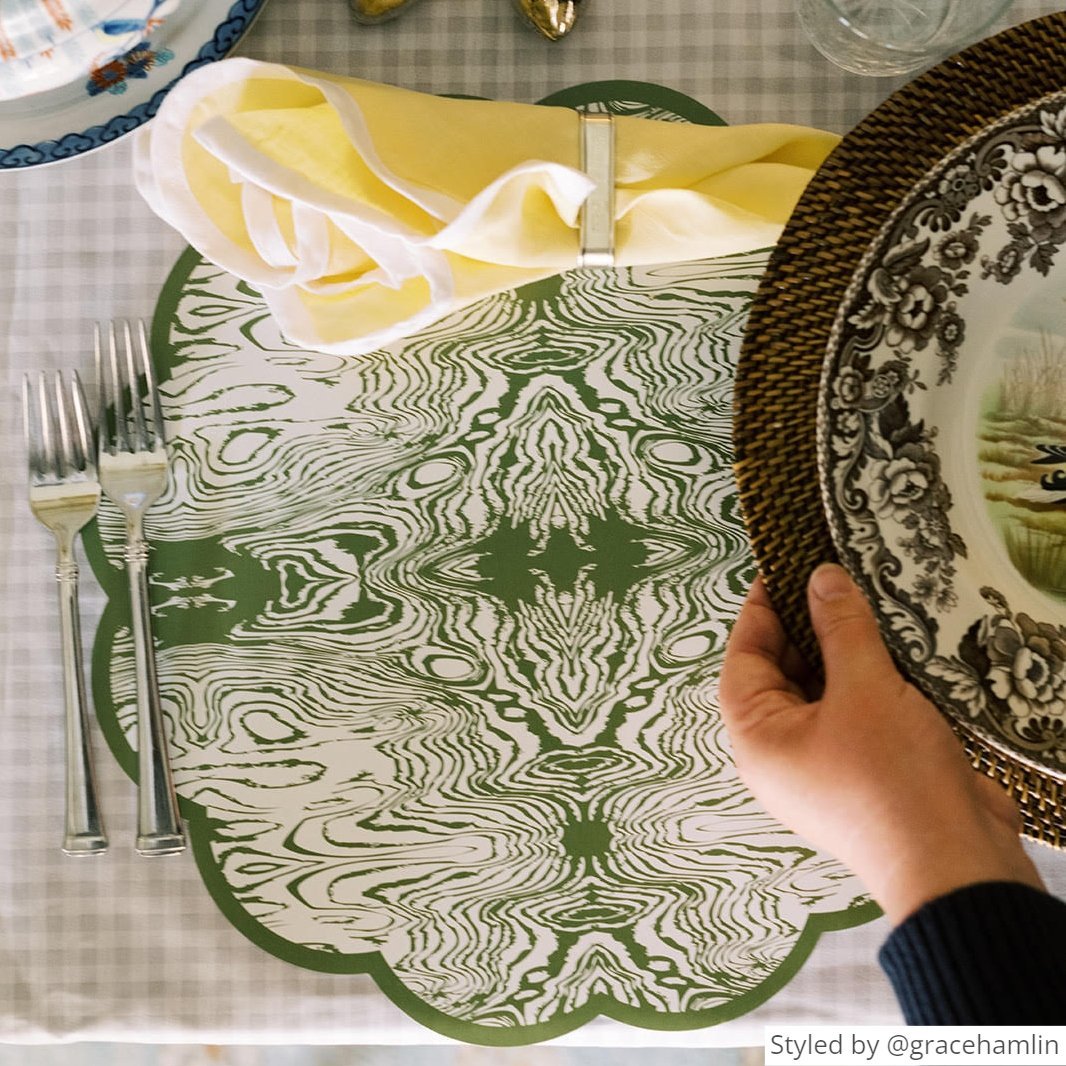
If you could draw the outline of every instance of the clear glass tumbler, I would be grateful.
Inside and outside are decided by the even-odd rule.
[[[910,72],[977,39],[1008,7],[1012,0],[797,0],[798,12],[802,25],[816,48],[827,58],[845,70],[865,75],[896,75]]]

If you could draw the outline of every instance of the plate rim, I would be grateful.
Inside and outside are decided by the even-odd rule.
[[[226,57],[243,38],[265,6],[267,0],[230,0],[227,7],[224,0],[218,7],[226,13],[214,26],[210,37],[200,45],[191,59],[187,60],[180,72],[151,94],[150,98],[128,108],[120,104],[121,96],[115,96],[115,112],[106,121],[94,123],[85,128],[32,143],[0,144],[0,172],[21,171],[35,167],[52,165],[82,156],[111,144],[144,125],[155,115],[165,97],[178,82],[197,68]],[[67,90],[69,84],[41,93],[42,97]],[[7,140],[4,134],[3,110],[0,106],[0,139]],[[76,115],[90,98],[78,102],[73,110]],[[165,35],[158,40],[166,44]]]
[[[865,250],[840,301],[828,339],[820,376],[815,419],[819,482],[826,521],[841,563],[871,601],[876,616],[881,614],[869,575],[857,564],[855,551],[842,546],[846,539],[840,516],[840,507],[832,491],[827,453],[830,447],[827,379],[839,362],[841,342],[847,326],[847,319],[863,289],[870,269],[883,253],[897,225],[916,202],[925,196],[936,179],[988,139],[1018,123],[1024,116],[1056,102],[1060,109],[1066,108],[1066,88],[1059,88],[1014,108],[947,152],[921,175],[884,222]],[[954,717],[992,747],[1038,771],[1050,774],[1060,781],[1066,781],[1066,767],[1057,771],[1046,763],[1012,747],[989,730],[971,721],[955,706]],[[909,663],[904,646],[895,631],[882,627],[883,637],[897,662]],[[908,672],[908,676],[936,705],[949,698],[919,677]],[[966,211],[972,210],[972,200],[967,203]]]
[[[1021,23],[951,56],[895,91],[848,133],[809,184],[782,233],[753,304],[738,365],[734,399],[734,470],[751,543],[768,591],[794,644],[819,673],[822,662],[806,604],[807,577],[820,562],[839,561],[823,507],[814,416],[829,333],[856,266],[897,206],[946,155],[999,120],[1064,88],[1060,43],[1066,36],[1066,12],[1057,12]],[[1059,848],[1066,847],[1066,784],[1043,767],[1038,769],[990,744],[948,714],[976,769],[1000,781],[1020,805],[1026,837]]]

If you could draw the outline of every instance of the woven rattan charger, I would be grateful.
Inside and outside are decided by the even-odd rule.
[[[864,252],[913,185],[947,153],[1008,112],[1066,86],[1066,12],[1027,22],[953,56],[891,96],[848,135],[812,181],[789,221],[765,273],[750,316],[737,375],[734,405],[735,469],[752,546],[771,597],[794,644],[812,664],[820,660],[806,605],[806,581],[816,564],[837,558],[823,510],[816,452],[816,413],[821,372],[835,315]],[[1066,789],[1059,781],[995,749],[953,720],[975,767],[1004,783],[1021,807],[1027,836],[1055,847],[1066,847]]]

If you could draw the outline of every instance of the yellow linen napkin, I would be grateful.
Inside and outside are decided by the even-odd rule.
[[[178,83],[135,143],[136,184],[150,206],[208,258],[261,290],[287,339],[301,346],[333,353],[359,354],[392,342],[482,297],[576,267],[581,207],[594,185],[579,168],[579,117],[569,108],[437,97],[385,85],[239,58],[204,66]],[[833,134],[788,125],[713,127],[621,117],[615,119],[615,261],[621,266],[708,258],[772,245],[809,178],[840,139]]]

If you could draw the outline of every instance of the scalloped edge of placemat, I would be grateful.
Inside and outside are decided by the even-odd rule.
[[[951,151],[992,122],[1038,98],[1066,87],[1066,15],[1065,11],[1020,24],[951,57],[893,94],[847,135],[813,179],[797,205],[772,256],[751,311],[738,367],[734,398],[735,475],[752,548],[769,593],[793,642],[809,662],[821,663],[806,604],[806,581],[816,564],[837,559],[820,495],[816,445],[817,396],[825,354],[836,313],[861,257],[915,183]],[[1025,836],[1053,847],[1066,849],[1066,785],[993,747],[959,722],[951,721],[975,767],[1003,784],[1021,807]]]
[[[778,967],[753,987],[724,1002],[670,1013],[645,1004],[634,1004],[597,991],[582,1004],[528,1025],[509,1027],[453,1017],[422,999],[398,978],[380,951],[349,953],[323,950],[287,940],[251,914],[233,891],[212,848],[215,838],[209,810],[191,798],[179,798],[182,813],[189,823],[191,847],[203,882],[223,915],[244,936],[274,956],[303,969],[338,975],[367,974],[394,1005],[421,1025],[448,1038],[482,1046],[522,1046],[566,1035],[602,1017],[648,1032],[680,1032],[707,1028],[734,1020],[764,1005],[797,975],[824,933],[854,928],[878,917],[881,912],[875,901],[857,895],[846,909],[807,914],[793,945]],[[136,754],[119,722],[112,695],[109,665],[113,655],[113,643],[128,609],[121,571],[107,557],[98,526],[94,523],[87,527],[86,554],[100,583],[110,595],[94,641],[92,681],[98,720],[113,755],[133,781],[137,777]],[[539,101],[543,104],[574,107],[632,100],[667,110],[693,123],[725,126],[724,120],[704,105],[680,92],[650,83],[627,80],[607,80],[562,89]],[[161,291],[152,321],[152,345],[163,381],[175,356],[171,332],[178,299],[191,270],[202,258],[188,247],[175,263]],[[732,257],[722,257],[717,263],[728,263]]]

